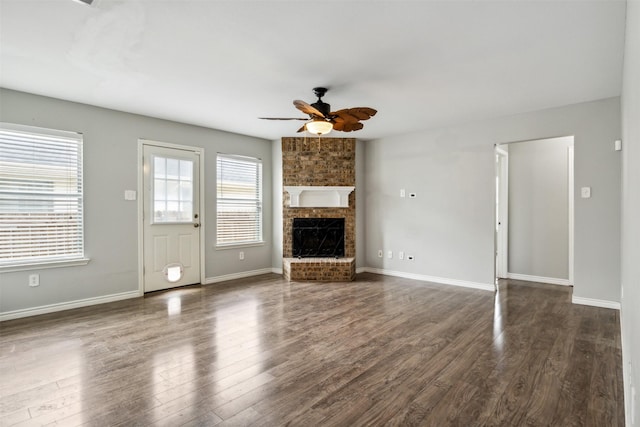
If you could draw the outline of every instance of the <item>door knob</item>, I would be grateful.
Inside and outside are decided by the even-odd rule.
[[[193,224],[195,228],[197,228],[201,225],[199,223],[195,223]]]

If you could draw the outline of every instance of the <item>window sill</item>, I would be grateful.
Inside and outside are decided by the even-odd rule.
[[[240,243],[229,244],[225,245],[216,245],[215,250],[223,250],[240,248],[253,247],[260,247],[265,245],[264,241],[260,242]]]
[[[0,266],[0,273],[34,270],[54,268],[77,266],[85,265],[90,262],[90,258],[79,258],[81,259],[63,260],[44,262],[37,262],[21,264],[17,264],[2,266]]]

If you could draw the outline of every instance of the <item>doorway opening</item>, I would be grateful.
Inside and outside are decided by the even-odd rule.
[[[494,231],[495,279],[514,279],[562,285],[573,285],[574,175],[574,136],[561,137],[499,144],[495,145],[495,223]]]

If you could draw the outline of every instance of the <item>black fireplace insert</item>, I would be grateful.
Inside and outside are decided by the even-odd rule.
[[[344,218],[293,218],[293,257],[344,257],[345,253],[344,236]]]

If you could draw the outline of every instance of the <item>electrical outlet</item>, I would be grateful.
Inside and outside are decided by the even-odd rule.
[[[30,287],[35,287],[39,286],[39,274],[30,274],[28,278],[28,283]]]
[[[245,259],[245,255],[243,251],[240,251],[239,254],[239,260],[243,260]]]
[[[401,250],[398,254],[399,261],[400,260],[404,260],[404,252],[402,251]]]
[[[414,260],[414,256],[410,255],[408,255],[407,258],[408,261],[412,261]]]
[[[388,251],[387,256],[390,259],[394,258],[393,257],[393,253],[392,251]]]
[[[400,189],[400,197],[403,198],[405,197],[405,189]]]
[[[378,250],[378,257],[381,258],[383,257],[383,252],[382,250]]]

